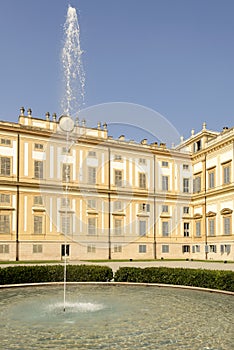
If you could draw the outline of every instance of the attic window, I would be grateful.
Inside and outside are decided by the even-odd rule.
[[[200,151],[202,147],[201,140],[198,140],[198,141],[194,143],[194,152],[196,152]]]

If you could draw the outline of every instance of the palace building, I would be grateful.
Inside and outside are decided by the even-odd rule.
[[[145,139],[140,143],[125,140],[123,135],[118,140],[108,136],[107,125],[98,123],[97,128],[87,128],[85,122],[75,121],[69,133],[65,131],[54,113],[52,117],[47,113],[45,119],[33,117],[30,108],[27,113],[21,108],[18,123],[0,121],[0,260],[10,261],[17,260],[62,260],[65,255],[71,260],[112,259],[193,259],[234,260],[234,230],[233,225],[234,195],[234,128],[225,128],[220,132],[209,131],[204,123],[200,132],[196,133],[192,130],[190,137],[174,148],[167,148],[166,144],[156,142],[149,145]]]

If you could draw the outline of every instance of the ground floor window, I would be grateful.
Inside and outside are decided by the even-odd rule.
[[[146,245],[139,245],[139,253],[146,253]]]
[[[169,253],[169,245],[162,245],[162,253]]]
[[[96,246],[93,244],[89,244],[87,247],[87,253],[96,253]]]
[[[61,253],[62,257],[69,256],[70,254],[70,245],[68,244],[62,244],[61,249]]]
[[[42,253],[43,252],[43,248],[42,244],[33,244],[33,253]]]
[[[200,252],[200,245],[195,245],[193,246],[192,247],[192,251],[193,253],[197,253]]]
[[[7,244],[0,244],[0,254],[8,254],[9,252],[9,245]]]
[[[223,244],[225,245],[220,245],[220,250],[221,254],[225,253],[229,254],[231,251],[231,245],[229,244]]]
[[[189,253],[190,251],[190,246],[188,245],[183,245],[182,248],[182,253]]]
[[[216,253],[217,250],[216,245],[210,245],[209,247],[209,251],[212,253]]]

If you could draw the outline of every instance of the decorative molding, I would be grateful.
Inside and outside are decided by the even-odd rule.
[[[233,210],[228,208],[223,208],[220,213],[222,214],[220,215],[225,215],[232,214]]]

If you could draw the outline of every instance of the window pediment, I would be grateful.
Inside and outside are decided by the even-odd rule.
[[[206,217],[212,217],[216,216],[216,213],[215,212],[209,211],[210,212],[206,213]]]
[[[201,219],[202,217],[202,215],[198,213],[194,215],[193,218],[196,219]]]
[[[221,215],[223,215],[232,214],[233,210],[229,208],[223,208],[221,211]]]

